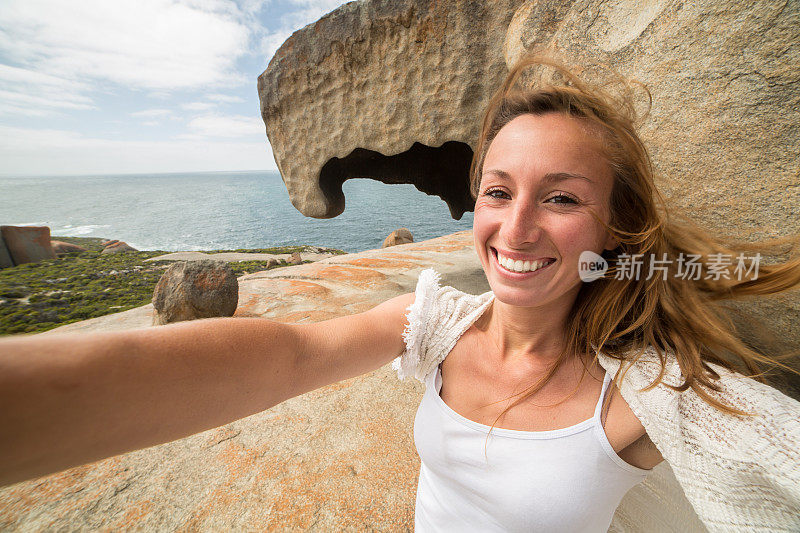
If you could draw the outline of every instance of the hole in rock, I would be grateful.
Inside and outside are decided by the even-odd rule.
[[[348,179],[367,178],[390,184],[412,183],[420,192],[438,196],[445,201],[453,219],[460,220],[465,211],[474,211],[474,202],[469,191],[469,169],[473,153],[472,149],[464,142],[449,141],[438,147],[432,147],[419,143],[414,143],[409,150],[399,154],[387,156],[375,151],[357,148],[344,158],[332,158],[321,168],[319,180],[320,186],[330,205],[328,212],[332,218],[344,211],[345,201],[342,185]]]

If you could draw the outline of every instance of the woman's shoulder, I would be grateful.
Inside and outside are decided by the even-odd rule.
[[[406,349],[393,365],[401,379],[411,375],[422,381],[429,371],[441,362],[454,345],[457,340],[480,315],[491,301],[492,293],[488,292],[480,295],[466,293],[448,285],[441,285],[441,276],[435,269],[426,269],[420,272],[414,295],[414,301],[408,308],[406,328],[403,335],[406,345]]]

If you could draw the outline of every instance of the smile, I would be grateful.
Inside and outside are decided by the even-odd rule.
[[[504,256],[496,250],[492,248],[492,251],[498,263],[504,270],[518,274],[523,273],[532,273],[547,267],[555,262],[556,260],[552,258],[544,258],[537,260],[517,260]]]

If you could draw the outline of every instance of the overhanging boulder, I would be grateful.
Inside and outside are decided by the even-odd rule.
[[[480,110],[506,72],[502,49],[507,27],[521,0],[501,0],[490,2],[396,0],[350,2],[294,34],[279,49],[258,81],[261,109],[276,161],[294,206],[307,217],[333,218],[342,212],[345,204],[341,186],[347,178],[371,178],[387,183],[413,183],[419,190],[443,198],[456,220],[474,207],[465,179],[472,155],[471,145],[479,133]]]

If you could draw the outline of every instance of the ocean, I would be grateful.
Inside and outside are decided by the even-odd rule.
[[[472,212],[465,213],[460,221],[453,220],[446,205],[440,198],[422,193],[411,184],[389,185],[369,179],[350,179],[342,186],[347,201],[344,213],[332,219],[314,219],[305,217],[293,207],[280,175],[276,171],[224,172],[48,177],[0,177],[0,225],[49,225],[53,236],[99,237],[124,241],[140,250],[184,251],[251,248],[307,244],[356,252],[380,247],[386,236],[397,228],[406,227],[412,232],[415,242],[472,228]]]

